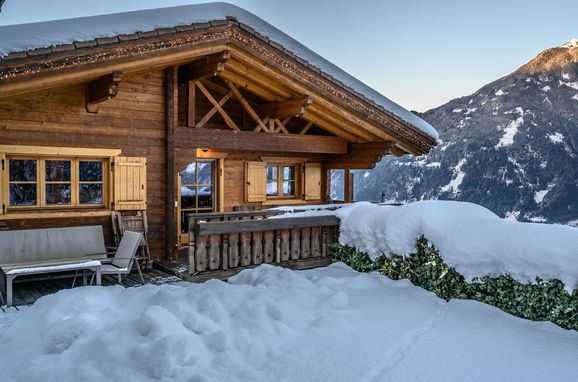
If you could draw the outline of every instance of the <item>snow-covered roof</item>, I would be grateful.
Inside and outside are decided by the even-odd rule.
[[[208,3],[119,13],[113,14],[25,24],[5,26],[0,27],[0,57],[4,57],[11,53],[95,39],[150,31],[160,28],[166,28],[218,20],[224,20],[228,17],[234,17],[241,23],[249,26],[257,32],[283,47],[334,78],[393,115],[435,140],[439,135],[432,126],[411,112],[389,99],[320,56],[289,36],[250,12],[229,3]]]

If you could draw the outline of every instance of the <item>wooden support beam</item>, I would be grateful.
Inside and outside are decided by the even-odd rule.
[[[348,167],[352,169],[370,169],[374,167],[376,163],[382,159],[384,155],[390,154],[395,148],[395,143],[391,141],[387,142],[363,143],[355,143],[351,144],[349,153],[345,155],[334,155],[328,156],[325,162],[326,167],[334,169]]]
[[[189,127],[195,127],[195,120],[196,90],[196,86],[193,80],[188,82],[187,101],[187,123]]]
[[[290,91],[286,87],[280,84],[273,78],[267,77],[257,73],[255,68],[250,69],[246,66],[236,61],[234,58],[227,65],[226,70],[221,73],[220,77],[227,78],[262,98],[268,101],[276,102],[300,96]],[[359,141],[370,141],[378,139],[377,137],[343,119],[334,118],[330,117],[331,112],[328,110],[313,111],[313,103],[306,110],[306,115],[316,114],[323,117],[314,119],[305,116],[305,118],[313,121],[317,126],[338,136],[354,142]]]
[[[353,175],[351,172],[349,167],[348,167],[344,169],[344,201],[345,203],[349,203],[353,202],[353,184],[352,179],[353,181]]]
[[[204,78],[216,76],[225,69],[225,63],[231,58],[230,52],[227,50],[219,53],[208,55],[187,65],[181,66],[179,69],[179,81],[185,82],[190,81],[197,81]]]
[[[191,129],[184,127],[179,127],[176,132],[175,145],[180,149],[208,148],[206,149],[270,152],[313,153],[324,154],[347,154],[347,141],[333,136],[300,135],[296,134],[263,134],[263,132],[226,130],[222,129],[200,128]]]
[[[298,133],[302,135],[306,134],[313,125],[313,122],[309,121],[306,125],[306,126]]]
[[[325,164],[325,168],[328,169],[343,169],[347,167],[348,167],[352,170],[370,170],[374,168],[375,168],[376,162],[350,162],[334,163],[333,162]]]
[[[177,185],[175,169],[175,140],[176,114],[177,80],[177,72],[174,67],[168,67],[165,71],[165,102],[166,124],[165,137],[166,145],[165,149],[166,169],[166,177],[165,181],[166,187],[165,210],[165,246],[166,254],[171,261],[174,257],[174,254],[177,248],[178,239],[176,230],[177,224],[175,206],[176,194],[175,192]]]
[[[391,154],[392,154],[397,157],[400,157],[408,153],[404,150],[396,146],[390,150]]]
[[[99,108],[98,104],[113,98],[117,95],[119,83],[122,81],[122,71],[114,71],[113,73],[102,76],[99,78],[88,83],[86,87],[86,108],[88,112],[97,113]]]
[[[196,85],[221,115],[228,126],[230,128],[233,130],[240,130],[236,124],[221,106],[223,105],[216,101],[209,91],[205,87],[200,81],[195,81]],[[200,123],[196,126],[199,127]],[[227,101],[225,100],[223,103]]]
[[[234,60],[230,60],[233,67],[237,65],[248,66],[260,69],[258,74],[255,69],[249,74],[263,75],[274,79],[270,84],[280,84],[288,87],[301,94],[310,94],[311,90],[294,76],[283,72],[276,68],[274,63],[261,61],[236,46],[230,47],[234,54]],[[365,120],[363,117],[340,106],[340,102],[337,102],[326,95],[323,96],[315,94],[315,104],[322,106],[333,113],[350,122],[352,131],[360,128],[383,140],[392,140],[392,136],[383,129]]]
[[[309,96],[304,96],[304,97],[269,103],[258,106],[256,109],[261,115],[267,116],[274,119],[283,117],[294,116],[299,116],[305,113],[308,107],[314,99]]]
[[[235,84],[228,80],[224,79],[225,82],[233,92],[239,101],[251,117],[258,125],[262,129],[266,130],[266,127],[261,118],[257,114],[253,108],[241,93]]]
[[[269,127],[267,127],[269,123],[270,119],[269,117],[265,117],[262,121],[265,127],[263,128],[262,126],[258,125],[252,130],[256,132],[263,130],[266,132],[269,132]]]
[[[286,134],[289,134],[289,132],[286,128],[286,124],[289,120],[292,117],[286,117],[283,122],[278,119],[279,118],[274,119],[274,121],[277,126],[277,127],[275,130],[275,132],[282,132]]]
[[[216,106],[215,106],[194,126],[197,128],[202,128],[218,110]],[[233,91],[229,91],[218,103],[218,105],[222,107],[233,95]]]

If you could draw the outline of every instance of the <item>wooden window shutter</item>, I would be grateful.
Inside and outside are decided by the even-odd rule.
[[[0,215],[4,215],[6,212],[8,203],[6,199],[7,199],[8,195],[8,187],[5,188],[5,183],[8,184],[7,173],[8,173],[7,168],[8,164],[5,157],[5,154],[0,153]]]
[[[147,191],[146,168],[146,157],[115,157],[113,164],[113,189],[112,208],[117,211],[130,210],[146,210],[147,206]]]
[[[266,162],[246,162],[246,202],[261,202],[266,200]]]
[[[321,193],[321,163],[305,163],[304,168],[305,179],[304,180],[305,185],[304,190],[304,196],[305,200],[318,200],[322,198]]]

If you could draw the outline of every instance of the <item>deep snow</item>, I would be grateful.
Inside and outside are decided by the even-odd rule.
[[[413,126],[420,131],[434,139],[438,139],[438,133],[434,128],[422,119],[355,78],[270,24],[253,14],[232,4],[217,2],[214,3],[200,4],[118,13],[113,14],[17,25],[0,26],[0,58],[10,53],[71,43],[78,41],[86,41],[101,37],[108,37],[150,31],[160,28],[170,28],[181,25],[187,25],[225,19],[230,16],[256,30],[260,34],[279,44],[296,55],[377,104],[381,108]]]
[[[567,291],[572,292],[578,285],[578,228],[554,224],[526,223],[501,218],[482,206],[471,203],[450,201],[422,201],[398,206],[379,205],[363,202],[344,205],[332,212],[322,207],[310,206],[303,211],[279,216],[309,216],[333,214],[340,218],[340,243],[352,246],[374,258],[393,253],[404,256],[414,253],[416,240],[423,236],[438,249],[445,262],[454,268],[468,280],[486,275],[493,276],[508,274],[521,283],[533,283],[537,276],[545,280],[560,279],[564,284]],[[296,210],[289,207],[281,207],[286,211],[291,212]]]
[[[496,276],[507,274],[522,283],[532,283],[537,276],[546,280],[559,279],[564,283],[567,290],[572,291],[578,285],[578,228],[553,224],[524,223],[501,218],[483,207],[471,203],[447,201],[423,201],[396,207],[359,203],[337,210],[336,215],[341,218],[340,233],[340,243],[351,245],[375,257],[381,254],[395,253],[405,255],[415,252],[415,240],[423,235],[436,247],[446,263],[468,279],[485,275]]]
[[[376,273],[366,274],[358,273],[338,262],[326,268],[298,272],[268,265],[245,271],[230,280],[230,284],[213,280],[203,284],[151,285],[136,288],[110,287],[85,287],[66,290],[40,299],[32,307],[12,315],[0,315],[0,365],[2,380],[11,381],[197,381],[540,381],[574,381],[578,373],[578,333],[562,329],[550,323],[522,320],[479,302],[458,300],[447,302],[405,281],[394,281]]]

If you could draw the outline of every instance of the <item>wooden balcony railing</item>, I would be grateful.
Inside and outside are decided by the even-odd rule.
[[[334,216],[282,217],[269,218],[282,213],[275,211],[256,211],[252,212],[217,213],[189,215],[189,250],[188,263],[189,275],[207,271],[217,271],[254,266],[265,263],[280,263],[329,256],[329,246],[334,240],[339,220]]]

